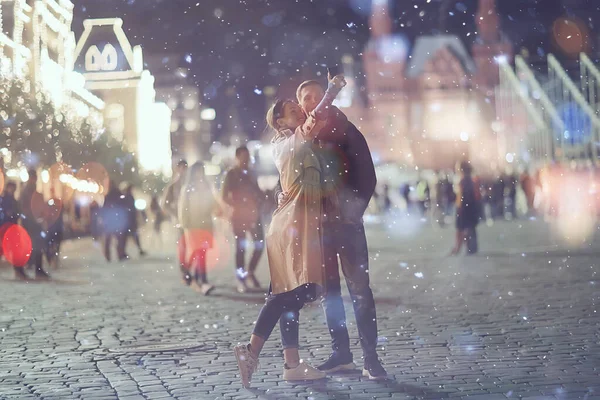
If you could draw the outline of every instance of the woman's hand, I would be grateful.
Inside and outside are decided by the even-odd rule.
[[[280,192],[277,196],[278,208],[282,206],[288,199],[288,194],[285,192]]]

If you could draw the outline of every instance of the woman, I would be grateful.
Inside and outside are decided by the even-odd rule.
[[[214,286],[208,283],[206,269],[207,263],[206,256],[208,249],[212,248],[213,242],[213,216],[217,204],[214,193],[214,189],[207,181],[204,170],[204,163],[196,162],[188,171],[178,201],[178,218],[184,231],[185,247],[185,256],[183,264],[194,281],[194,288],[205,295],[209,295],[214,290]]]
[[[467,241],[467,249],[469,254],[475,254],[477,251],[477,241],[476,226],[478,225],[480,216],[480,198],[479,187],[476,182],[472,177],[472,166],[467,162],[461,162],[458,169],[461,175],[456,201],[457,212],[456,219],[456,242],[451,254],[456,255],[460,253],[463,242]]]
[[[111,261],[110,249],[112,240],[116,238],[117,246],[117,256],[120,262],[127,258],[125,252],[127,221],[127,210],[123,200],[122,194],[115,182],[112,179],[109,184],[109,190],[105,197],[103,206],[101,212],[102,229],[105,236],[104,249],[104,254],[107,261]]]
[[[277,132],[273,140],[274,150],[274,160],[280,174],[282,188],[287,194],[284,202],[274,213],[266,239],[271,281],[269,297],[261,310],[249,343],[236,346],[234,350],[243,386],[247,388],[258,364],[258,358],[264,344],[279,319],[285,360],[283,379],[289,381],[325,379],[325,373],[301,361],[298,353],[299,331],[299,311],[305,303],[313,301],[323,292],[325,277],[322,254],[321,231],[321,220],[323,213],[324,193],[334,193],[324,186],[324,172],[319,159],[312,148],[312,141],[325,124],[328,108],[345,83],[343,76],[336,76],[330,81],[324,99],[307,118],[300,106],[291,101],[277,101],[267,114],[267,124]]]

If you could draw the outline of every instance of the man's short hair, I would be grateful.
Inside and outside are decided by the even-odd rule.
[[[37,178],[37,171],[34,169],[29,169],[27,172],[29,177],[33,177]]]
[[[11,187],[16,189],[17,185],[16,182],[12,181],[10,181],[6,183],[5,188],[7,188]]]
[[[177,164],[178,167],[188,167],[188,165],[187,161],[182,159],[183,160],[180,160]]]
[[[299,103],[301,101],[300,96],[301,91],[305,88],[312,85],[316,85],[322,88],[323,88],[320,82],[319,82],[315,80],[306,80],[299,85],[296,92],[296,97]]]
[[[241,146],[237,148],[235,152],[235,156],[236,158],[240,156],[241,154],[245,152],[245,153],[249,153],[249,151],[247,147],[245,146]]]

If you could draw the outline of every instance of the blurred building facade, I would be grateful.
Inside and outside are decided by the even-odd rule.
[[[84,31],[77,44],[75,52],[75,69],[85,77],[85,87],[105,101],[105,126],[117,141],[123,142],[127,149],[136,154],[142,169],[153,172],[158,172],[171,176],[171,143],[170,139],[171,111],[166,104],[155,101],[154,77],[144,66],[143,54],[140,46],[132,47],[122,27],[123,22],[119,17],[110,19],[93,19],[84,21]]]
[[[175,54],[157,54],[146,57],[146,64],[155,77],[156,100],[166,103],[171,111],[171,120],[170,125],[172,158],[174,166],[180,159],[185,159],[190,164],[200,160],[206,160],[209,155],[209,151],[212,141],[212,124],[215,118],[215,110],[209,107],[204,107],[201,101],[201,93],[198,87],[190,83],[188,79],[189,69],[185,67],[186,59],[191,60],[191,55],[182,56]]]
[[[468,158],[475,164],[487,168],[499,167],[504,156],[498,153],[497,136],[492,127],[495,120],[494,89],[498,83],[498,62],[512,59],[513,53],[511,45],[502,37],[494,0],[480,0],[476,21],[480,35],[472,50],[472,56],[458,36],[448,35],[421,36],[410,46],[405,37],[392,33],[392,20],[388,0],[374,0],[370,21],[371,38],[363,52],[363,68],[365,73],[368,104],[360,101],[358,86],[351,79],[346,94],[342,93],[338,103],[368,138],[376,163],[392,162],[423,169],[441,169],[452,168],[457,160]],[[343,62],[346,75],[352,77],[357,73],[349,57]]]
[[[73,65],[75,48],[75,36],[71,29],[74,4],[69,0],[1,0],[0,5],[0,76],[28,81],[32,92],[44,91],[58,108],[63,108],[72,119],[87,118],[97,127],[101,127],[104,102],[85,88],[85,82],[83,76],[74,71]]]

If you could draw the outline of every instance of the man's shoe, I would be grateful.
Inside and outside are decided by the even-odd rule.
[[[288,381],[305,381],[318,380],[326,378],[326,373],[308,364],[301,361],[297,367],[293,368],[289,368],[284,365],[283,380]]]
[[[248,344],[241,344],[234,347],[234,353],[237,361],[240,374],[240,377],[242,381],[242,386],[249,389],[252,376],[253,373],[257,371],[259,365],[258,360],[251,352]]]
[[[318,367],[319,370],[328,373],[333,373],[341,371],[346,371],[355,370],[356,366],[353,361],[353,357],[351,353],[344,354],[336,352],[333,352],[327,361]]]
[[[365,360],[364,366],[363,370],[362,375],[370,380],[383,380],[387,379],[387,373],[381,364],[378,358],[374,358],[370,360]]]

